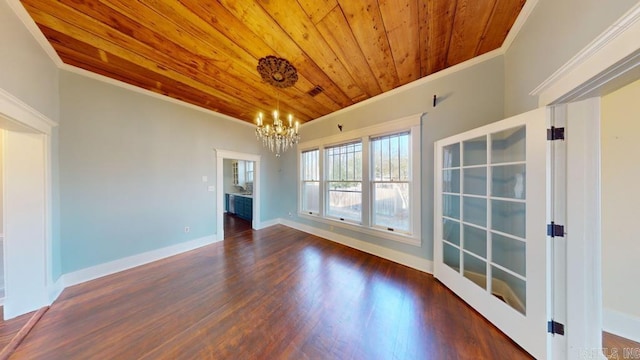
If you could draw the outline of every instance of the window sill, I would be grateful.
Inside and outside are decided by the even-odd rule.
[[[370,228],[358,224],[322,217],[316,214],[311,215],[307,213],[302,213],[298,212],[298,217],[334,226],[337,226],[349,230],[373,236],[384,239],[411,245],[418,247],[421,247],[421,240],[419,237],[397,233],[393,233],[382,229]]]

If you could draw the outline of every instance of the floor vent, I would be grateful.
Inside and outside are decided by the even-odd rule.
[[[313,97],[317,96],[319,94],[325,90],[320,86],[318,85],[309,91],[308,92],[309,95]]]

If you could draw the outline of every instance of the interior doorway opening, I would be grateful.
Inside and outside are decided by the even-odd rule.
[[[227,236],[251,229],[256,229],[260,221],[260,155],[235,152],[216,149],[216,202],[217,206],[216,229],[217,238],[220,242]]]
[[[225,238],[236,235],[248,230],[252,230],[253,210],[253,195],[255,172],[255,162],[238,159],[223,159],[223,188],[225,200],[224,201],[224,230]]]
[[[640,200],[640,191],[637,187],[640,177],[640,169],[629,161],[629,156],[640,151],[636,135],[640,129],[637,119],[640,115],[640,105],[637,101],[640,96],[640,79],[601,97],[601,145],[601,175],[602,269],[603,347],[609,349],[604,355],[612,357],[614,351],[622,357],[626,354],[640,357],[640,310],[637,305],[640,289],[630,285],[629,280],[640,278],[640,268],[632,265],[640,258],[640,244],[637,240],[638,234],[634,224],[636,216],[636,205]]]

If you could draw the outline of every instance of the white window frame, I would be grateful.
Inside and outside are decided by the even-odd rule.
[[[421,129],[420,125],[421,113],[411,116],[330,136],[305,142],[298,145],[298,182],[299,186],[298,213],[299,217],[308,219],[385,239],[421,247],[421,148]],[[412,201],[410,205],[411,216],[409,233],[391,231],[386,228],[374,227],[372,223],[372,188],[370,164],[372,162],[370,138],[398,133],[407,131],[410,135],[410,194]],[[346,143],[361,141],[362,148],[362,221],[358,223],[342,221],[326,214],[327,191],[325,157],[325,148]],[[302,152],[319,149],[320,192],[319,213],[310,214],[302,210],[301,183],[302,170],[301,162]]]
[[[396,233],[407,233],[411,235],[413,218],[409,217],[409,229],[405,230],[396,228],[392,229],[383,225],[376,224],[374,220],[375,215],[373,210],[375,205],[373,204],[375,188],[375,184],[406,184],[409,186],[408,207],[410,213],[412,213],[414,206],[413,190],[411,186],[413,179],[413,167],[410,166],[407,180],[396,179],[382,180],[376,180],[375,175],[375,170],[373,166],[370,167],[371,172],[369,184],[370,184],[371,198],[371,206],[370,227],[389,231],[393,231]],[[373,142],[380,138],[390,137],[407,134],[409,137],[408,151],[409,163],[412,166],[411,161],[414,156],[411,151],[412,140],[411,131],[394,131],[390,133],[370,136],[370,164],[375,164],[374,151],[372,150]]]
[[[245,183],[253,183],[254,179],[254,169],[255,163],[252,161],[245,161]]]
[[[308,210],[303,208],[304,185],[305,183],[316,182],[319,184],[319,197],[322,190],[322,182],[320,176],[320,171],[322,160],[322,153],[319,148],[312,148],[300,151],[298,156],[299,176],[298,174],[299,182],[299,192],[298,190],[299,198],[299,204],[298,209],[299,213],[303,213],[309,215],[319,215],[322,211],[322,202],[318,198],[318,203],[319,207],[318,212]],[[302,164],[302,154],[306,152],[311,152],[313,151],[318,151],[318,178],[310,180],[304,178],[304,168]]]
[[[364,221],[364,178],[365,178],[362,173],[360,180],[351,179],[341,180],[328,180],[329,167],[333,164],[325,163],[324,171],[321,170],[320,175],[320,181],[325,183],[324,190],[326,191],[320,196],[323,198],[324,210],[325,208],[324,217],[325,217],[333,220],[362,225]],[[330,182],[346,182],[361,183],[361,201],[360,220],[338,217],[334,215],[329,214],[329,199],[331,190],[330,189]],[[323,159],[327,159],[327,149],[357,144],[360,144],[361,148],[361,160],[364,164],[364,145],[360,139],[354,139],[356,140],[331,145],[323,146],[320,155]]]

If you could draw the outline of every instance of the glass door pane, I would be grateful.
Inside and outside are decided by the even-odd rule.
[[[491,142],[490,156],[491,162],[491,230],[495,230],[490,233],[491,243],[491,282],[492,294],[519,312],[526,314],[526,210],[526,135],[526,126],[518,126],[490,134]]]

